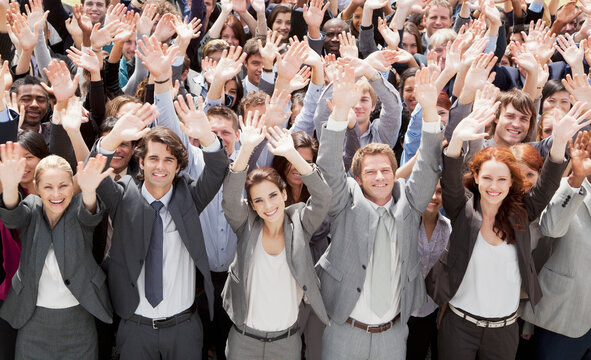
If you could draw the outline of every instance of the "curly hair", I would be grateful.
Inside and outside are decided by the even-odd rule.
[[[477,196],[481,196],[475,178],[479,173],[484,163],[491,160],[504,163],[510,171],[512,184],[507,195],[503,200],[495,216],[495,220],[493,226],[493,230],[498,237],[510,244],[515,243],[515,228],[520,231],[524,229],[527,223],[527,216],[523,199],[524,193],[524,180],[522,176],[516,159],[512,152],[506,148],[490,146],[477,153],[473,160],[469,165],[470,172],[465,175],[464,182],[465,187]]]

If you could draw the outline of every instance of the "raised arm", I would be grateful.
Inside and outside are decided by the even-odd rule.
[[[19,196],[18,187],[25,170],[26,161],[22,154],[21,146],[17,143],[8,142],[5,144],[0,145],[0,182],[2,186],[2,199],[3,207],[9,210],[13,209],[19,204]]]
[[[107,158],[104,156],[99,154],[95,157],[89,158],[85,165],[82,161],[78,163],[77,172],[77,181],[82,193],[82,200],[86,210],[92,214],[96,213],[97,207],[97,199],[96,192],[97,188],[102,181],[114,171],[111,167],[103,171],[104,168],[107,162]]]

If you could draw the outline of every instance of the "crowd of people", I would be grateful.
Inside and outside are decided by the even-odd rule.
[[[86,0],[71,6],[56,0],[0,0],[0,90],[5,92],[0,109],[0,359],[171,359],[358,360],[591,359],[591,238],[584,234],[591,230],[591,1],[531,0],[219,0]]]

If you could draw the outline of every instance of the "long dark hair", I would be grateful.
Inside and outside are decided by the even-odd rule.
[[[509,244],[513,244],[515,240],[514,226],[510,221],[512,218],[519,231],[526,227],[527,217],[523,200],[524,190],[524,181],[519,168],[517,160],[511,151],[506,148],[490,146],[477,153],[473,160],[469,165],[470,172],[465,175],[464,185],[472,192],[476,195],[480,196],[478,186],[475,181],[475,177],[479,174],[482,166],[486,161],[493,160],[504,163],[509,168],[512,182],[509,192],[501,204],[495,216],[495,221],[493,225],[493,230],[497,236]]]
[[[308,148],[312,150],[313,156],[313,162],[316,162],[318,150],[318,142],[313,138],[304,132],[300,131],[291,134],[294,144],[295,149],[302,148]],[[291,165],[285,157],[276,156],[273,160],[272,166],[287,185],[287,173]],[[306,202],[311,195],[304,184],[299,199],[295,200],[289,184],[286,188],[287,196],[286,206],[288,206],[298,202]]]
[[[39,133],[31,130],[27,130],[20,133],[18,137],[18,143],[27,151],[37,158],[42,159],[50,155],[49,150],[42,135]]]

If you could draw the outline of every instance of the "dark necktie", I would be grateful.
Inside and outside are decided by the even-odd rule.
[[[159,212],[163,205],[161,201],[154,201],[151,204],[155,212],[155,220],[153,224],[150,243],[145,264],[145,294],[148,301],[154,309],[162,301],[163,297],[163,223]]]

